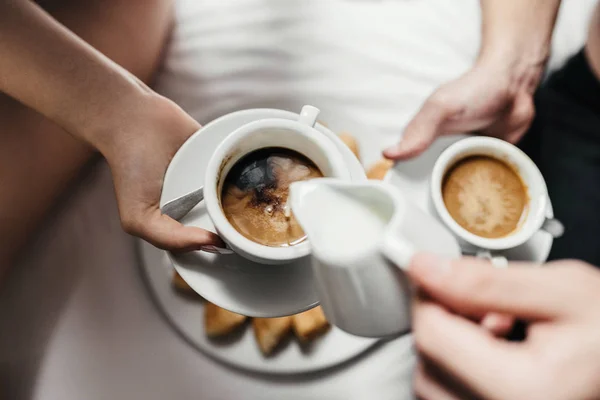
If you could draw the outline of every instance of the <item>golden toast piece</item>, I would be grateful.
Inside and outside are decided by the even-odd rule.
[[[326,318],[321,306],[318,306],[310,310],[292,316],[293,322],[293,329],[295,334],[301,342],[305,343],[316,338],[328,330],[330,325]]]
[[[177,272],[176,270],[173,270],[172,280],[172,284],[174,288],[186,294],[194,295],[196,293],[187,283]]]
[[[292,319],[291,315],[286,317],[276,318],[254,318],[252,322],[256,339],[260,349],[264,355],[270,355],[286,336],[290,333],[292,326]]]
[[[381,159],[370,167],[367,172],[367,178],[374,180],[383,180],[388,171],[393,167],[394,163],[393,161],[385,159]]]
[[[353,136],[345,132],[338,135],[340,139],[344,142],[356,157],[356,158],[360,160],[360,155],[359,146],[357,141],[354,136]]]
[[[207,302],[204,311],[204,321],[206,334],[210,337],[220,337],[231,333],[239,327],[246,321],[248,317],[226,310],[212,303]]]

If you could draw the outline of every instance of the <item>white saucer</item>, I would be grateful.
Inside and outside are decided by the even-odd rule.
[[[385,181],[399,187],[408,198],[425,211],[436,216],[429,193],[429,179],[435,162],[441,153],[454,142],[467,137],[467,135],[453,135],[438,139],[425,153],[413,160],[398,163],[385,177]],[[545,231],[539,231],[527,242],[520,246],[510,250],[496,254],[505,256],[508,260],[521,261],[530,261],[540,263],[546,261],[553,243],[553,237]],[[554,217],[550,201],[547,217]]]
[[[169,253],[174,266],[185,281],[204,298],[226,309],[245,315],[256,317],[273,317],[302,312],[317,305],[318,301],[313,282],[312,270],[308,258],[286,265],[265,265],[252,262],[236,255],[219,255],[202,252],[196,252],[183,255],[176,255]],[[246,123],[265,118],[274,118],[297,119],[298,115],[292,112],[270,109],[254,109],[232,113],[210,122],[193,135],[180,149],[174,157],[166,173],[161,199],[161,206],[168,201],[185,194],[202,186],[206,165],[212,153],[225,136]],[[317,129],[329,137],[337,146],[347,160],[349,170],[353,178],[357,180],[366,179],[363,167],[353,154],[335,134],[323,126],[317,124]],[[182,223],[214,231],[214,226],[207,214],[205,204],[201,203],[183,219]]]
[[[172,267],[164,251],[160,250],[139,239],[137,243],[140,259],[140,267],[145,278],[151,296],[170,324],[188,343],[201,352],[221,362],[240,368],[253,371],[274,374],[296,374],[320,371],[355,359],[377,343],[377,339],[363,338],[350,335],[334,327],[307,347],[303,347],[293,338],[287,341],[270,357],[264,357],[258,347],[251,326],[247,326],[223,341],[208,340],[204,330],[204,307],[202,301],[190,298],[176,292],[171,285]]]

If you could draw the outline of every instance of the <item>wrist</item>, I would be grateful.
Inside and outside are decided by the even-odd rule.
[[[132,154],[139,151],[149,143],[156,145],[160,148],[168,148],[170,143],[174,140],[182,143],[193,133],[200,128],[200,124],[190,116],[176,104],[170,100],[148,89],[148,91],[132,93],[130,97],[121,97],[122,101],[103,114],[102,118],[92,125],[87,133],[88,141],[107,159],[110,164],[127,159]]]
[[[135,82],[114,92],[110,100],[93,104],[85,108],[87,110],[86,117],[81,119],[73,129],[75,134],[90,144],[105,156],[116,146],[127,138],[133,124],[156,113],[161,104],[169,101],[157,94],[140,82]]]
[[[483,45],[476,62],[476,66],[492,70],[497,79],[504,81],[508,91],[514,93],[521,91],[525,91],[529,93],[533,93],[537,87],[543,75],[546,64],[549,57],[549,45],[528,45],[521,44],[511,47],[507,43],[501,46]]]

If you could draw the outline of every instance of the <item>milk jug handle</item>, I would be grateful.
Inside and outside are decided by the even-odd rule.
[[[413,246],[409,243],[401,238],[390,235],[387,235],[381,244],[381,250],[384,256],[402,270],[408,269],[411,260],[415,253]]]

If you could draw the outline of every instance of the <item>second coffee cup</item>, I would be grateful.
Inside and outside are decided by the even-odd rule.
[[[468,246],[486,250],[499,251],[516,247],[526,242],[540,229],[544,229],[556,237],[562,235],[562,225],[556,220],[548,217],[550,205],[546,185],[542,174],[531,159],[517,147],[499,139],[487,137],[472,137],[455,142],[443,152],[435,163],[431,177],[430,188],[433,205],[440,218],[462,243],[463,247]]]

